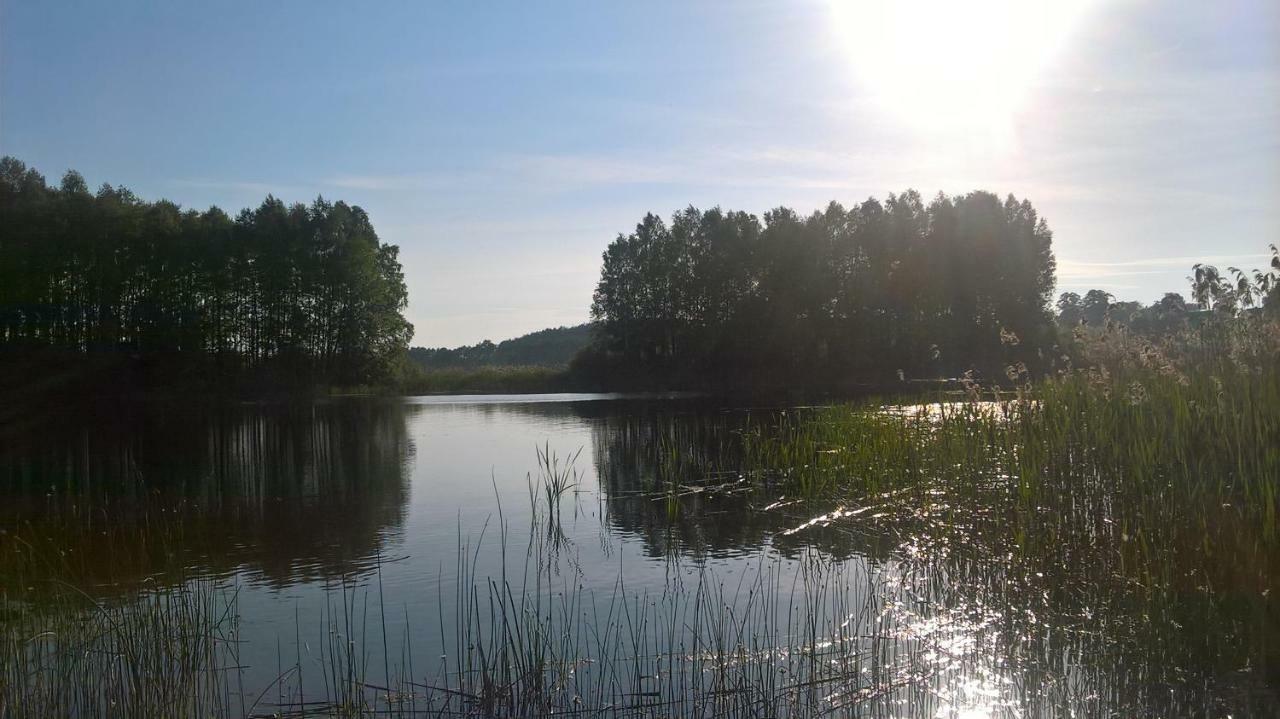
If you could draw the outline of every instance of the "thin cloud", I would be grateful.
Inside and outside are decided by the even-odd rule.
[[[376,191],[410,191],[436,189],[458,182],[458,178],[446,178],[422,175],[337,175],[324,180],[324,185],[346,189]]]
[[[304,190],[301,186],[279,183],[248,181],[235,181],[204,179],[188,179],[182,178],[171,180],[170,184],[177,186],[203,189],[226,190],[263,195],[271,194],[277,196],[285,194],[298,194]]]
[[[1075,283],[1064,283],[1057,289],[1061,291],[1070,290],[1104,289],[1107,290],[1134,290],[1142,288],[1138,285],[1117,283],[1095,282],[1083,283],[1077,282]]]
[[[1231,255],[1161,257],[1113,262],[1088,262],[1069,260],[1059,260],[1058,265],[1060,270],[1065,266],[1076,270],[1105,272],[1112,269],[1169,267],[1178,268],[1184,267],[1190,268],[1196,263],[1231,266],[1268,259],[1271,255],[1255,253],[1253,254]]]
[[[1085,262],[1069,260],[1058,260],[1059,291],[1082,289],[1101,289],[1125,291],[1138,290],[1146,286],[1124,281],[1128,278],[1137,278],[1149,276],[1162,276],[1173,280],[1183,278],[1191,272],[1194,264],[1201,263],[1214,265],[1224,268],[1228,266],[1239,266],[1250,270],[1265,263],[1269,255],[1263,254],[1244,254],[1240,255],[1184,256],[1157,257],[1113,262]]]
[[[226,180],[202,178],[182,178],[170,180],[170,184],[183,187],[251,193],[261,195],[272,194],[276,196],[286,195],[293,196],[318,194],[323,188],[335,188],[347,190],[380,191],[414,191],[439,189],[455,185],[460,182],[463,176],[442,177],[423,175],[383,175],[341,174],[328,177],[311,184],[304,185],[261,181]]]

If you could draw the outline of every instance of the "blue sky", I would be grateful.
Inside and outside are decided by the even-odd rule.
[[[185,3],[0,2],[0,152],[17,156],[55,181],[66,169],[195,208],[256,206],[268,192],[290,201],[343,199],[367,208],[383,240],[401,245],[418,345],[457,345],[585,320],[604,247],[651,210],[665,215],[690,204],[761,212],[781,204],[808,213],[834,199],[847,204],[911,187],[930,195],[984,189],[1030,199],[1054,229],[1060,291],[1101,287],[1124,299],[1153,300],[1167,290],[1184,291],[1189,267],[1196,260],[1260,267],[1268,243],[1280,242],[1280,10],[1273,0],[1204,3],[1080,0],[1068,14],[1010,9],[1010,0],[979,0],[966,4],[903,0],[901,17],[886,17],[878,3],[596,3]]]

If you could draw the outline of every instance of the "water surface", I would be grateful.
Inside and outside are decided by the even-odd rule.
[[[1213,711],[1230,704],[1233,691],[1259,692],[1259,680],[1224,679],[1218,656],[1190,656],[1158,643],[1177,627],[1143,627],[1166,618],[1146,616],[1100,584],[1095,593],[1069,591],[1080,566],[1016,575],[997,544],[963,540],[963,527],[931,532],[944,504],[915,507],[889,525],[880,506],[820,506],[749,489],[741,471],[741,428],[767,425],[784,409],[725,406],[698,398],[576,394],[335,399],[303,404],[152,404],[57,410],[5,430],[0,455],[1,519],[7,536],[48,535],[61,547],[66,568],[97,596],[120,598],[171,581],[208,576],[235,592],[244,696],[256,697],[279,676],[281,664],[311,660],[338,608],[359,603],[369,677],[387,677],[414,665],[414,676],[438,676],[441,658],[458,654],[455,625],[478,578],[510,576],[519,587],[545,575],[555,597],[576,593],[598,606],[642,598],[677,640],[688,633],[681,597],[714,595],[728,616],[753,617],[741,636],[764,637],[780,651],[801,642],[793,624],[769,628],[770,617],[796,615],[797,601],[825,614],[822,642],[853,642],[857,652],[828,657],[843,672],[851,677],[857,694],[826,691],[824,707],[905,716],[1057,715],[1065,709],[1093,716],[1161,707]],[[565,474],[570,484],[554,507],[542,495],[539,449]],[[1188,686],[1169,686],[1170,666],[1188,676]],[[777,607],[758,607],[765,584]],[[617,621],[581,610],[581,622]]]

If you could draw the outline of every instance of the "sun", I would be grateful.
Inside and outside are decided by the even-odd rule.
[[[999,132],[1026,101],[1041,70],[1065,43],[1072,30],[1097,0],[829,0],[831,24],[835,40],[848,58],[861,88],[884,110],[897,119],[921,130]]]

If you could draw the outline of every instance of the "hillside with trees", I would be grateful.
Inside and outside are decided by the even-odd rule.
[[[6,359],[38,357],[74,371],[79,364],[106,363],[113,367],[144,368],[144,375],[169,383],[176,377],[241,381],[251,378],[275,382],[349,384],[376,382],[389,375],[405,351],[413,329],[403,316],[407,295],[396,246],[380,242],[368,216],[361,208],[318,198],[310,205],[288,205],[273,196],[233,217],[215,206],[203,211],[184,209],[166,200],[144,201],[125,188],[104,184],[94,193],[76,171],[67,172],[58,187],[49,186],[39,172],[8,156],[0,161],[0,209],[4,230],[0,242],[0,349]]]
[[[766,386],[793,384],[830,387],[880,383],[898,378],[954,376],[971,369],[996,376],[1010,366],[1043,366],[1057,337],[1049,304],[1056,277],[1051,231],[1029,202],[978,192],[956,197],[940,195],[926,204],[916,191],[908,191],[881,201],[871,199],[848,209],[835,203],[804,218],[785,206],[757,216],[743,212],[689,208],[674,214],[669,224],[650,213],[628,235],[620,235],[606,250],[591,313],[600,326],[600,341],[575,362],[575,370],[586,375],[664,379],[668,384]]]
[[[481,367],[514,366],[565,369],[577,354],[591,343],[593,325],[585,323],[579,325],[545,329],[497,343],[487,340],[476,344],[454,348],[436,348],[414,347],[409,350],[409,358],[427,369],[473,369]]]

